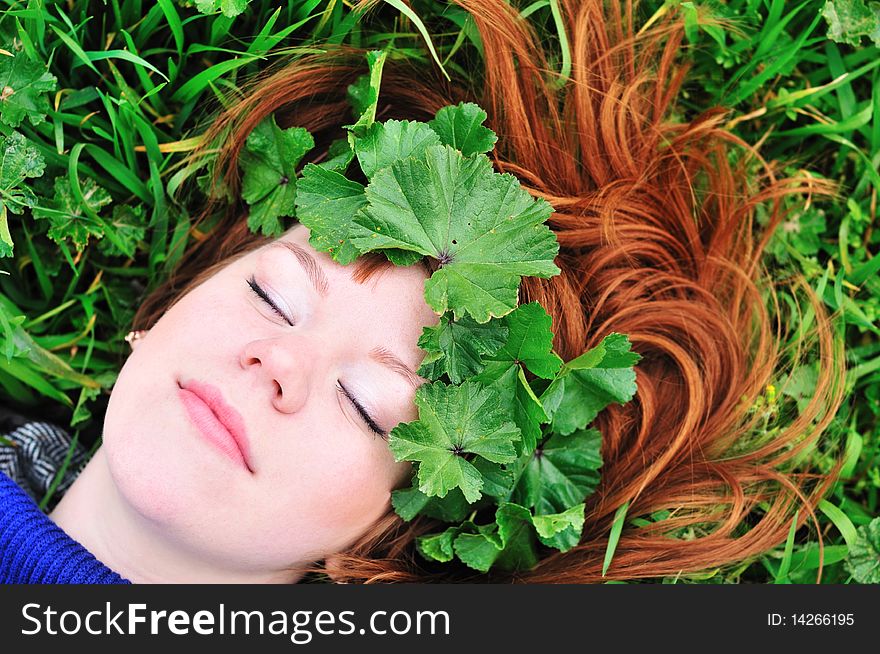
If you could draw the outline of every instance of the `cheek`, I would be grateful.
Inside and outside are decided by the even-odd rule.
[[[364,447],[329,448],[322,451],[320,457],[309,457],[297,471],[292,473],[296,478],[287,479],[286,487],[294,484],[289,498],[299,510],[304,510],[314,518],[315,523],[329,530],[347,530],[364,528],[383,515],[390,506],[390,492],[397,480],[396,471],[390,458],[365,436],[355,433],[354,438],[361,437],[365,440]]]
[[[166,525],[188,522],[204,507],[207,498],[216,498],[218,490],[230,487],[224,478],[228,471],[198,437],[178,396],[177,380],[181,373],[199,372],[200,361],[208,360],[204,337],[199,343],[199,332],[192,328],[193,314],[198,315],[198,296],[189,295],[161,318],[126,360],[112,388],[102,430],[102,446],[113,481],[129,505],[145,518]]]

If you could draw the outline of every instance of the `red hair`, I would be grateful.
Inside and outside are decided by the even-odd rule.
[[[810,337],[790,339],[773,283],[760,261],[769,238],[786,213],[786,198],[831,193],[832,189],[811,177],[779,178],[776,167],[724,128],[725,110],[716,107],[683,124],[668,117],[688,68],[678,59],[684,26],[672,12],[641,33],[633,34],[633,5],[595,0],[560,0],[571,51],[571,77],[558,86],[543,48],[529,24],[504,2],[455,0],[473,16],[486,56],[479,86],[443,80],[436,70],[393,59],[385,62],[378,118],[428,120],[443,106],[465,100],[478,102],[488,113],[487,125],[499,136],[492,158],[498,171],[515,174],[529,192],[550,202],[556,211],[548,220],[560,243],[559,275],[550,279],[524,278],[520,300],[540,302],[552,316],[556,351],[568,361],[613,331],[627,334],[643,358],[637,367],[638,394],[628,405],[608,407],[596,421],[603,436],[601,485],[588,499],[581,544],[566,553],[552,551],[530,572],[485,574],[481,579],[553,583],[649,578],[716,569],[760,555],[784,541],[797,507],[799,526],[806,521],[839,472],[841,461],[827,474],[798,470],[797,458],[825,432],[843,398],[842,345],[822,304],[802,280],[789,280],[814,315]],[[214,174],[238,197],[238,155],[250,130],[274,111],[280,126],[301,125],[314,134],[321,155],[351,119],[345,90],[364,70],[362,51],[328,46],[327,51],[266,70],[207,129],[204,148],[222,139]],[[413,538],[441,526],[425,517],[406,523],[391,512],[354,546],[314,568],[341,582],[442,581],[474,577],[464,566],[427,564],[414,552]],[[240,201],[228,207],[209,237],[197,232],[200,239],[173,276],[151,292],[135,317],[136,327],[149,327],[178,297],[232,259],[267,241],[248,232]],[[779,416],[779,427],[767,431],[753,405],[809,349],[820,361],[814,397],[794,416]],[[628,518],[649,518],[625,523],[606,577],[601,573],[615,511],[628,501]],[[363,279],[388,264],[383,255],[371,255],[356,262]],[[754,214],[761,205],[769,218],[761,230]]]

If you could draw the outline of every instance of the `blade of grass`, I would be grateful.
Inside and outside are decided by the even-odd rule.
[[[37,51],[34,43],[29,33],[22,25],[20,21],[16,17],[16,26],[19,38],[21,41],[23,51],[29,56],[32,61],[40,61],[42,58]]]
[[[823,134],[824,138],[841,144],[852,150],[865,165],[865,173],[868,177],[876,189],[880,192],[880,174],[874,162],[864,153],[862,149],[857,146],[851,141],[837,134],[830,133],[828,134]]]
[[[43,299],[48,302],[51,298],[53,289],[51,281],[46,271],[46,267],[43,263],[39,254],[33,242],[33,239],[28,229],[27,221],[22,221],[22,228],[25,234],[25,242],[38,283],[43,294]]]
[[[55,474],[52,480],[38,506],[40,510],[44,511],[64,476],[69,466],[72,456],[76,449],[79,439],[80,429],[76,429],[70,443],[65,457]]]
[[[79,44],[66,34],[54,25],[50,25],[50,27],[80,61],[91,69],[100,77],[100,73],[94,65],[89,57]]]
[[[231,18],[221,14],[217,14],[210,18],[212,19],[209,44],[217,45],[221,40],[226,39],[235,18]]]
[[[799,508],[794,514],[785,546],[782,560],[775,579],[775,584],[786,584],[790,583],[789,577],[789,573],[791,565],[793,552],[795,534],[797,529],[797,522],[799,515]]]
[[[562,62],[561,61],[560,77],[554,81],[554,86],[559,89],[568,81],[571,71],[571,54],[567,36],[559,5],[559,0],[550,0],[550,6],[560,46]]]
[[[724,102],[732,106],[738,104],[750,96],[763,86],[772,78],[781,72],[791,61],[801,49],[822,18],[821,12],[815,18],[807,29],[800,35],[798,39],[785,50],[780,56],[767,66],[757,75],[744,84],[740,84],[733,95],[723,98]]]
[[[265,55],[283,39],[309,21],[322,14],[318,13],[309,15],[294,23],[285,27],[274,35],[269,33],[281,9],[280,6],[274,15],[270,19],[248,48],[246,54],[254,54]]]
[[[177,52],[178,58],[182,58],[183,45],[185,40],[183,26],[179,15],[172,0],[157,0],[164,14],[172,34]]]
[[[447,80],[451,79],[439,58],[435,49],[429,33],[419,16],[409,7],[399,0],[382,0],[399,11],[409,18],[414,24],[424,39],[431,55],[434,60]]]
[[[841,534],[848,547],[852,548],[856,541],[858,536],[856,529],[849,517],[838,507],[823,499],[819,503],[818,507],[835,526]]]
[[[68,162],[68,178],[70,182],[71,193],[86,215],[98,224],[102,222],[96,211],[90,205],[86,200],[83,194],[80,182],[78,164],[79,156],[86,144],[84,143],[77,143],[71,150]]]
[[[154,66],[142,58],[128,51],[117,49],[97,52],[91,51],[85,51],[86,56],[93,62],[108,59],[119,59],[145,67],[153,71],[167,81],[170,81],[167,76]]]
[[[875,276],[880,270],[880,254],[875,254],[871,259],[853,268],[852,272],[847,275],[847,280],[856,285],[860,285],[864,283],[870,278]]]
[[[790,572],[813,570],[819,567],[820,560],[818,543],[811,543],[799,551],[793,553],[790,566]],[[849,551],[847,545],[831,545],[824,547],[824,555],[822,559],[823,566],[827,566],[836,563],[844,559]]]
[[[815,317],[815,313],[812,307],[808,306],[805,311],[804,316],[798,327],[796,338],[800,339],[809,332]],[[820,297],[823,297],[831,273],[834,265],[829,261],[821,278],[820,278],[815,290],[816,294]]]
[[[814,103],[832,91],[844,85],[848,85],[861,76],[880,66],[880,59],[876,59],[855,70],[849,71],[827,83],[819,86],[811,87],[791,92],[783,97],[777,97],[766,104],[768,109],[787,106],[800,106],[801,101],[809,100]]]
[[[139,177],[117,159],[95,144],[85,144],[86,151],[93,159],[117,181],[142,201],[147,202],[151,199],[148,191]]]
[[[20,359],[15,358],[4,363],[4,371],[35,390],[44,396],[58,401],[70,408],[73,408],[73,402],[62,392],[58,390],[53,386],[40,374],[35,371],[32,366],[23,364]]]
[[[620,536],[626,516],[629,505],[629,500],[617,509],[610,532],[603,563],[602,576],[604,577],[612,561]]]
[[[0,384],[4,390],[13,401],[19,405],[32,406],[38,402],[37,396],[24,384],[14,377],[6,373],[2,367],[0,367]],[[0,438],[0,444],[10,445],[10,441],[3,442],[5,439]]]
[[[859,461],[863,446],[863,439],[856,426],[857,411],[854,411],[849,427],[844,455],[844,463],[841,469],[840,478],[847,479],[852,476]]]
[[[550,4],[549,0],[538,0],[520,11],[520,18],[525,19],[538,10],[548,6]]]
[[[205,90],[210,82],[231,71],[262,58],[254,55],[249,55],[238,59],[228,60],[213,65],[198,74],[189,80],[177,89],[170,99],[173,102],[188,102],[194,99]]]
[[[456,25],[460,30],[471,42],[482,60],[485,57],[482,40],[472,15],[466,11],[449,9],[442,15]],[[450,60],[449,64],[451,68],[461,70],[456,62]],[[464,78],[468,75],[465,73]]]
[[[869,104],[862,110],[840,121],[830,121],[826,123],[819,123],[803,127],[777,132],[776,137],[793,136],[800,136],[816,134],[837,134],[850,132],[859,128],[867,124],[871,121],[873,114],[873,106]]]
[[[838,107],[840,112],[840,116],[845,117],[851,116],[855,112],[857,101],[851,85],[844,85],[835,90],[835,95],[838,101]],[[828,63],[829,70],[834,78],[846,73],[845,69],[839,49],[835,43],[828,40],[825,44],[825,51]]]

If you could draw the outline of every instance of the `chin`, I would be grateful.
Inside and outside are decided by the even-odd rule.
[[[186,452],[175,451],[174,439],[162,438],[170,433],[159,426],[147,425],[142,421],[118,421],[119,415],[111,414],[108,406],[108,414],[105,420],[102,449],[111,478],[120,498],[132,511],[164,532],[190,522],[193,508],[202,505],[195,493],[194,483],[198,480],[191,474],[187,474],[184,464]]]

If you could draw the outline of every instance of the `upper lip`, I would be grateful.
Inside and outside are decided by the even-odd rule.
[[[240,413],[223,399],[222,392],[216,387],[210,384],[193,379],[186,382],[181,382],[180,387],[197,395],[211,410],[230,433],[238,446],[249,470],[253,473],[254,469],[251,463],[250,443],[246,433],[245,423]]]

